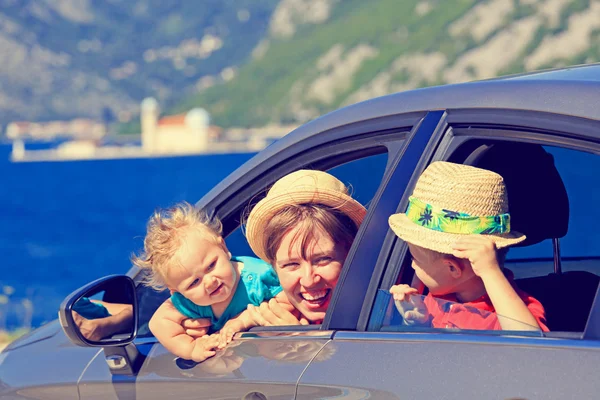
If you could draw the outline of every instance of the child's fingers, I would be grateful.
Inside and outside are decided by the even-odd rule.
[[[455,257],[463,259],[468,259],[469,257],[469,252],[466,250],[461,250],[455,249],[452,251],[452,255]]]
[[[200,338],[206,336],[207,332],[207,330],[205,329],[199,329],[201,330],[195,329],[186,329],[186,334],[192,337],[196,338]]]

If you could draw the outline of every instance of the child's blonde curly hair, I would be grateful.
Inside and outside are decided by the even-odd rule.
[[[217,237],[222,235],[222,223],[217,217],[212,218],[203,210],[197,208],[186,202],[181,202],[169,208],[156,210],[147,223],[147,233],[144,240],[144,250],[138,255],[132,255],[132,262],[139,268],[148,272],[143,282],[146,285],[156,290],[162,290],[166,288],[165,276],[167,269],[175,263],[175,255],[182,245],[185,238],[187,229],[192,228],[202,229]]]

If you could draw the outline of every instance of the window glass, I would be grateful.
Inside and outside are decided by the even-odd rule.
[[[593,222],[600,218],[600,209],[594,206],[600,199],[600,176],[597,172],[600,168],[600,156],[593,154],[569,149],[545,146],[545,150],[553,155],[556,167],[564,183],[569,200],[569,228],[566,236],[560,239],[560,247],[563,271],[576,270],[586,270],[600,275],[600,233]],[[553,264],[536,259],[553,259],[553,248],[550,239],[543,242],[532,246],[511,249],[508,255],[508,260],[513,260],[514,264],[520,265],[526,262],[531,264],[529,270],[525,272],[520,268],[513,268],[517,277],[538,276],[553,272]]]

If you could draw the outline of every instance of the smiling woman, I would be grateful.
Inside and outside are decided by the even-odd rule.
[[[317,324],[322,323],[347,254],[366,212],[365,208],[348,194],[348,190],[343,183],[328,173],[315,170],[300,170],[285,176],[275,183],[265,198],[252,209],[247,221],[247,234],[248,242],[256,254],[275,268],[282,287],[290,302],[300,314],[294,318],[275,303],[263,304],[259,307],[249,307],[256,323],[260,325],[287,325],[304,321]]]

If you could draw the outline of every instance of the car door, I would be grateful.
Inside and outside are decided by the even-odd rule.
[[[402,399],[409,398],[454,399],[540,399],[595,398],[600,388],[596,376],[595,366],[600,362],[600,339],[598,321],[600,304],[592,302],[597,289],[587,298],[589,310],[582,331],[539,333],[488,331],[453,331],[444,329],[418,328],[390,324],[395,309],[384,291],[396,283],[411,283],[412,274],[407,246],[390,231],[380,252],[370,280],[369,296],[365,298],[358,317],[345,325],[336,321],[326,327],[337,332],[322,351],[332,355],[326,361],[312,361],[300,379],[297,399],[336,398]],[[524,268],[529,277],[540,275],[540,281],[560,281],[559,289],[570,283],[563,273],[552,272],[553,267],[562,264],[567,269],[583,263],[587,271],[598,271],[599,263],[596,255],[597,241],[582,239],[584,228],[596,239],[596,230],[586,227],[594,218],[596,211],[574,200],[573,189],[587,202],[600,190],[600,180],[595,172],[600,165],[599,124],[595,121],[538,113],[518,113],[507,110],[447,112],[448,128],[438,144],[436,153],[427,161],[446,160],[465,163],[467,156],[457,161],[456,156],[469,143],[479,140],[487,143],[494,140],[511,143],[535,143],[551,148],[559,171],[566,178],[583,175],[587,179],[579,179],[579,188],[565,180],[572,207],[565,243],[571,242],[569,234],[573,234],[579,256],[564,259],[562,263],[558,238],[551,238],[532,247],[514,250],[516,259],[506,264],[518,273],[518,268]],[[565,302],[562,308],[547,307],[555,312],[585,305],[570,305],[568,292],[557,291],[553,297]],[[407,192],[394,196],[399,212],[406,210]],[[596,166],[585,170],[575,168],[584,157],[593,158]],[[557,154],[566,149],[574,153],[561,161],[568,169],[558,164]],[[550,271],[540,272],[540,265],[550,267]],[[411,186],[420,173],[418,168],[411,182]],[[576,293],[583,285],[570,289]],[[505,160],[510,161],[510,154],[506,154]],[[544,302],[552,300],[548,295]]]
[[[322,350],[334,334],[321,326],[255,328],[248,332],[236,335],[233,342],[216,356],[199,364],[176,358],[154,339],[147,329],[147,322],[152,312],[164,298],[165,294],[148,294],[147,290],[139,286],[138,302],[145,315],[140,315],[140,334],[136,342],[137,349],[145,355],[145,360],[136,376],[110,376],[102,353],[92,361],[79,382],[81,398],[126,398],[163,399],[172,393],[181,398],[207,399],[230,398],[259,398],[294,399],[298,380],[310,360],[324,356]],[[285,174],[303,168],[311,168],[327,170],[354,189],[353,197],[375,209],[381,193],[404,150],[414,125],[422,125],[423,114],[412,114],[407,116],[393,116],[383,121],[369,121],[341,129],[333,129],[280,148],[275,143],[259,163],[252,161],[246,172],[233,175],[234,179],[211,192],[198,205],[215,211],[222,220],[227,244],[232,253],[242,255],[250,254],[240,226],[241,215],[264,194],[271,184]]]

